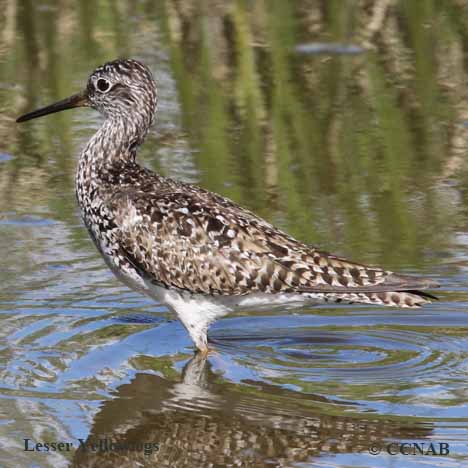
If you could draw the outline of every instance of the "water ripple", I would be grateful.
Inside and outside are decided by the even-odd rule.
[[[214,343],[223,353],[231,356],[229,363],[237,369],[229,371],[229,377],[237,375],[240,381],[259,380],[290,388],[302,393],[322,393],[362,404],[370,410],[401,415],[407,407],[412,407],[412,414],[426,415],[432,410],[434,414],[454,414],[453,408],[466,410],[466,404],[459,392],[460,387],[466,379],[467,345],[466,331],[462,328],[447,328],[435,335],[433,327],[415,327],[399,325],[341,327],[325,325],[310,327],[313,318],[306,315],[288,319],[289,324],[284,328],[276,328],[279,323],[287,323],[283,317],[268,317],[263,324],[273,322],[255,333],[245,333],[242,323],[246,318],[232,319],[229,327],[219,328],[213,338]],[[295,322],[303,322],[303,327],[293,326]],[[439,409],[448,404],[452,405],[450,409]],[[328,315],[323,321],[331,321]]]

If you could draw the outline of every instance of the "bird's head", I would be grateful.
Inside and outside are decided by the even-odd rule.
[[[145,65],[138,61],[130,59],[120,59],[104,64],[93,71],[88,80],[86,88],[81,92],[53,104],[20,116],[16,122],[21,122],[64,110],[77,107],[92,107],[109,119],[118,119],[147,126],[151,124],[156,108],[157,99],[156,84],[150,71]]]

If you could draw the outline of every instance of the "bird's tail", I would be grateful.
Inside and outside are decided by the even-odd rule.
[[[437,297],[422,291],[414,290],[409,290],[407,291],[372,292],[367,292],[335,294],[327,294],[326,301],[329,302],[357,303],[381,305],[405,308],[417,308],[429,303],[433,300],[437,300]]]

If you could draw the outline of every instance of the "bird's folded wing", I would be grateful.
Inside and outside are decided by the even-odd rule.
[[[205,192],[200,194],[181,192],[170,192],[161,194],[133,191],[115,195],[110,205],[119,226],[119,242],[127,258],[140,273],[156,284],[183,289],[196,293],[223,295],[240,295],[255,292],[278,293],[282,292],[335,293],[396,291],[431,288],[437,285],[429,280],[398,275],[381,269],[357,264],[317,250],[297,241],[248,211],[244,210],[228,200]]]

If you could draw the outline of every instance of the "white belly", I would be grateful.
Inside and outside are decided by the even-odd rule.
[[[298,308],[308,304],[316,304],[321,302],[319,297],[308,295],[291,293],[275,294],[271,294],[258,292],[246,295],[231,296],[196,294],[192,294],[188,292],[160,287],[150,283],[146,283],[146,289],[145,293],[149,295],[159,302],[167,305],[177,313],[185,309],[192,310],[200,309],[204,311],[202,314],[216,318],[221,317],[233,312],[244,311],[250,311],[252,312],[274,310],[276,309],[287,310]]]
[[[209,325],[216,320],[233,312],[242,311],[252,311],[271,310],[279,308],[283,310],[296,308],[308,304],[313,304],[319,302],[316,298],[299,294],[277,294],[255,293],[243,296],[214,296],[169,290],[152,284],[147,284],[147,293],[159,302],[166,304],[174,311],[189,333],[199,349],[206,347],[206,336]]]
[[[168,289],[158,286],[143,278],[132,268],[121,268],[116,265],[113,258],[103,253],[104,260],[119,280],[131,288],[147,295],[159,302],[166,305],[174,312],[185,327],[199,349],[204,349],[207,345],[207,332],[209,325],[216,320],[233,312],[244,311],[256,312],[257,311],[279,309],[286,310],[300,307],[306,304],[311,304],[322,302],[324,294],[301,294],[293,293],[271,294],[259,292],[241,296],[216,296],[201,294],[192,294],[188,292],[175,289]]]

